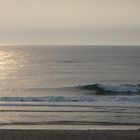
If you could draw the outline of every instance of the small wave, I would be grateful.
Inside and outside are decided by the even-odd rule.
[[[65,96],[48,96],[46,97],[0,97],[0,101],[16,102],[91,102],[96,100],[90,96],[73,96],[69,97]]]
[[[103,102],[103,101],[107,102],[118,101],[116,102],[125,101],[134,101],[139,103],[140,99],[140,96],[132,96],[134,97],[128,96],[101,96],[103,97],[97,96],[48,96],[44,97],[0,97],[0,102],[95,102],[93,103],[98,102]]]
[[[89,90],[93,90],[97,92],[106,93],[104,92],[113,93],[140,93],[140,84],[93,84],[89,85],[79,86],[80,89]]]

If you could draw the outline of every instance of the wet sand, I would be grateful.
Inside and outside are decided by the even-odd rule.
[[[0,140],[140,140],[140,130],[30,130],[24,129],[20,130],[14,129],[1,129],[0,132]]]

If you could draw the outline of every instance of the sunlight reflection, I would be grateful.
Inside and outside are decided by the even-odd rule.
[[[8,79],[12,78],[14,74],[16,74],[19,70],[19,69],[23,67],[23,65],[21,61],[25,61],[27,59],[23,58],[23,56],[19,54],[21,53],[16,53],[15,51],[7,50],[0,50],[0,80],[7,79]]]

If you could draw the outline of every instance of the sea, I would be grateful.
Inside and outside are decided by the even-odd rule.
[[[47,125],[51,127],[69,125],[75,126],[78,125],[82,126],[107,125],[140,125],[140,46],[117,46],[81,45],[14,45],[8,46],[0,46],[0,128],[4,128],[6,126],[30,126],[34,127]]]

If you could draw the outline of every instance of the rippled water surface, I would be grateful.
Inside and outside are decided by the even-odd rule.
[[[140,74],[139,76],[140,68],[140,46],[0,46],[0,108],[1,110],[0,115],[2,119],[0,121],[1,124],[39,124],[44,123],[48,124],[51,123],[55,124],[60,123],[79,123],[84,124],[109,123],[140,124],[140,114],[139,110],[140,106]],[[79,106],[79,111],[74,109]]]

